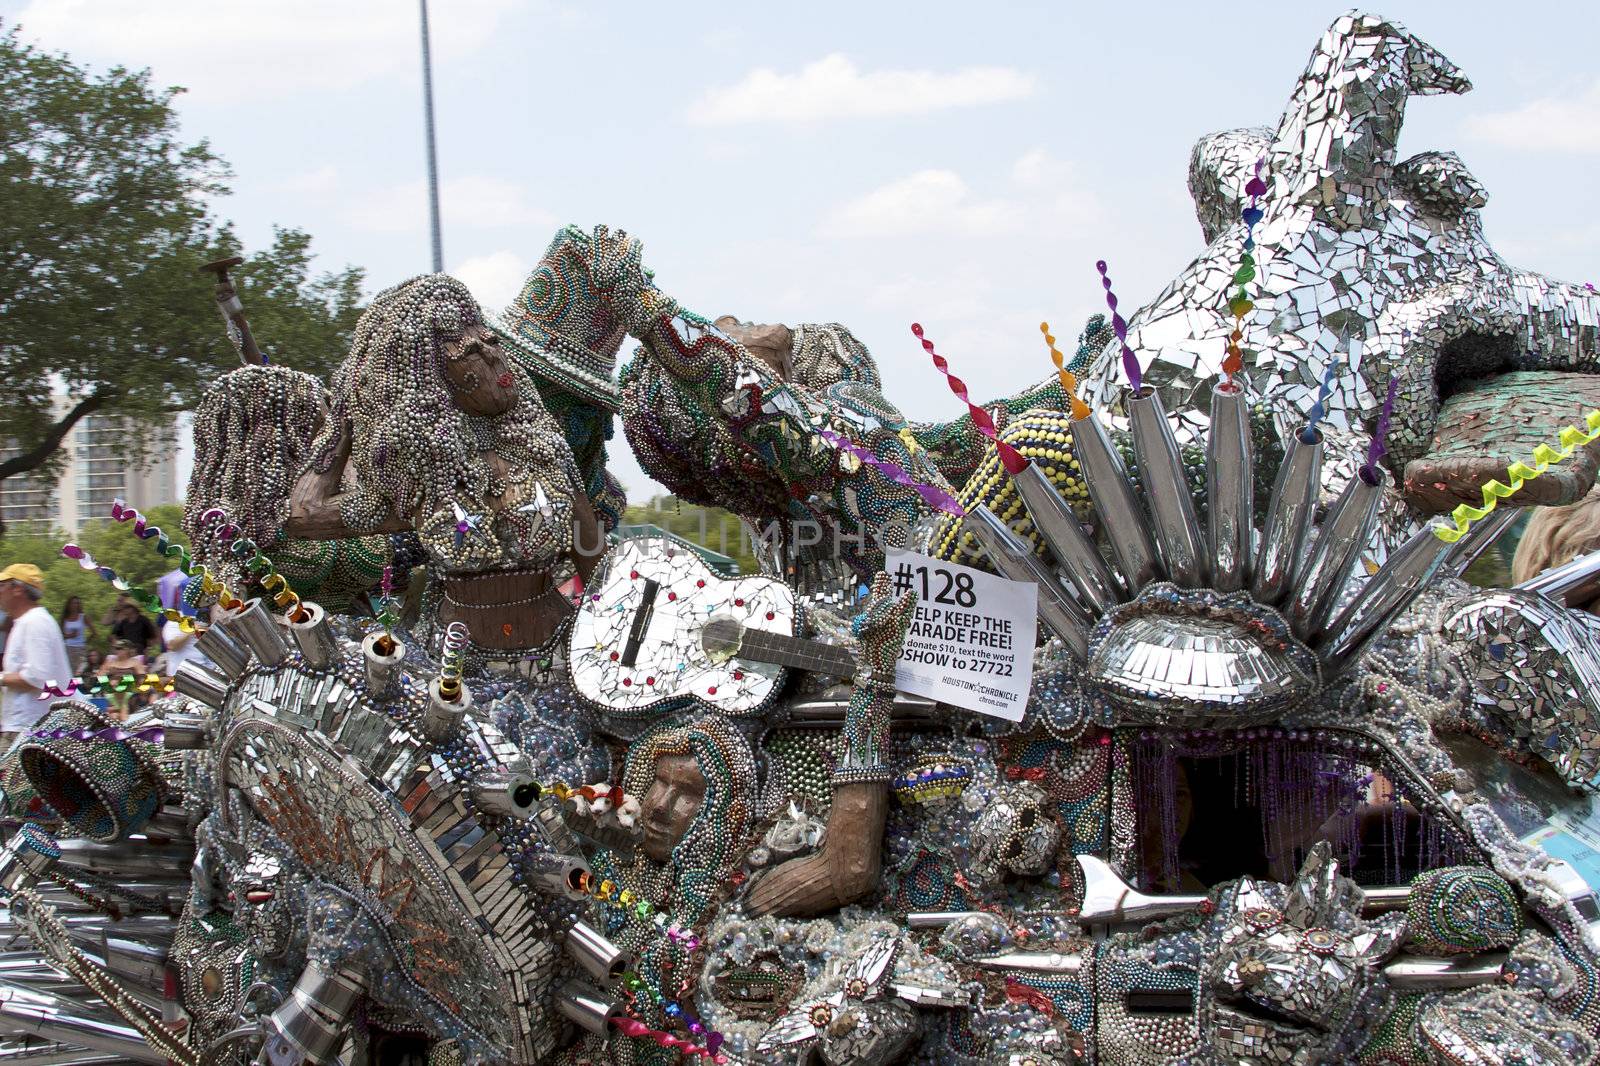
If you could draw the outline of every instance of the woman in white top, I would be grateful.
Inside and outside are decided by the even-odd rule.
[[[63,639],[74,674],[81,674],[87,654],[87,638],[98,639],[97,629],[84,610],[80,596],[75,595],[68,598],[61,611],[60,622]]]

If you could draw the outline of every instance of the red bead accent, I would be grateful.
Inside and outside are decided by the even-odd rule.
[[[635,570],[630,571],[630,579],[636,579],[639,577],[639,573]]]
[[[646,684],[652,686],[657,682],[654,676],[647,676],[646,680]]]
[[[668,601],[675,601],[677,597],[675,592],[669,591],[668,596]]]
[[[714,685],[709,687],[708,694],[713,695],[717,694],[717,686]]]
[[[611,661],[618,661],[620,657],[618,652],[614,651],[610,653],[609,657]]]
[[[765,618],[768,620],[773,620],[775,617],[775,613],[770,611],[765,613]]]
[[[699,579],[696,583],[696,588],[701,588],[705,587],[705,583],[704,579]]]
[[[734,600],[735,606],[740,607],[744,606],[745,601],[741,598]]]
[[[631,679],[624,678],[622,682],[625,687],[631,686]]]
[[[734,671],[732,675],[733,679],[737,681],[744,679],[744,673],[741,671]]]

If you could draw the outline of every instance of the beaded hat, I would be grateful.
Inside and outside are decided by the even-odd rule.
[[[618,409],[619,397],[613,379],[616,358],[626,331],[596,285],[590,270],[591,235],[570,224],[558,232],[516,298],[501,315],[487,315],[488,322],[542,388],[548,383],[614,412]]]

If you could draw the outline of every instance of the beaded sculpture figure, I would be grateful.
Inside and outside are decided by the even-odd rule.
[[[313,468],[325,473],[334,462],[347,434],[358,487],[340,503],[340,517],[354,531],[377,531],[397,517],[415,525],[431,561],[449,571],[550,567],[572,546],[572,501],[579,480],[569,447],[522,369],[509,365],[497,384],[510,395],[507,408],[492,417],[469,413],[447,376],[449,364],[485,330],[479,308],[464,285],[441,274],[415,278],[378,294],[357,325],[351,355],[335,374],[330,418],[315,446]]]
[[[186,493],[184,529],[199,561],[242,590],[250,583],[226,545],[212,540],[199,518],[211,508],[220,508],[271,558],[292,586],[334,611],[346,610],[375,583],[393,551],[387,538],[376,536],[316,542],[286,538],[283,533],[293,481],[310,460],[311,446],[323,424],[328,402],[327,388],[314,376],[278,365],[247,365],[222,376],[196,407],[194,424],[195,462]]]

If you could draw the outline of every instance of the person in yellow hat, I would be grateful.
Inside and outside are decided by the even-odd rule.
[[[3,674],[3,717],[0,721],[0,743],[7,751],[20,734],[32,728],[47,710],[49,702],[36,698],[48,682],[64,684],[72,675],[61,630],[53,616],[40,604],[45,588],[44,576],[38,566],[18,562],[0,570],[0,607],[12,621],[0,668]]]

